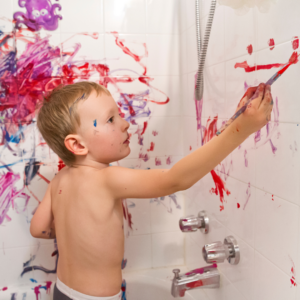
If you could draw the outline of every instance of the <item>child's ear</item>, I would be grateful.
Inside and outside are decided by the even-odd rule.
[[[85,145],[81,143],[78,135],[69,134],[66,138],[65,137],[64,143],[67,149],[76,155],[86,155],[88,154],[88,150],[85,146]]]

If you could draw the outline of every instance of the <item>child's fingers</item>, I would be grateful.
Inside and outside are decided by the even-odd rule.
[[[265,84],[263,83],[261,83],[256,90],[254,95],[253,96],[254,100],[252,100],[252,105],[258,109],[264,97],[265,91]]]
[[[236,112],[242,107],[246,104],[246,103],[254,94],[257,88],[258,87],[251,87],[247,89],[247,90],[240,101],[237,107]]]
[[[264,96],[259,106],[259,107],[262,106],[265,108],[269,109],[273,104],[272,103],[271,87],[272,86],[268,85],[265,87],[265,91]]]
[[[248,88],[247,92],[246,93],[247,101],[252,98],[256,91],[258,87],[256,86],[257,87],[252,87]]]

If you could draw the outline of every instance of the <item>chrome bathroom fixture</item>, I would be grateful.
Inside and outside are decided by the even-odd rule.
[[[180,269],[173,269],[174,276],[172,284],[171,293],[173,297],[184,297],[185,291],[197,288],[220,288],[220,275],[217,269],[217,265],[215,263],[214,265],[208,266],[201,268],[193,270],[185,274],[180,275]]]
[[[237,265],[239,263],[240,259],[240,251],[237,242],[233,236],[229,236],[224,239],[224,243],[223,245],[220,241],[209,244],[207,244],[203,247],[202,252],[204,260],[208,263],[222,263],[227,259],[229,263],[233,265]]]
[[[179,226],[182,232],[194,232],[198,230],[196,229],[200,229],[202,233],[203,233],[207,234],[209,231],[209,219],[205,211],[201,211],[198,213],[198,217],[193,216],[193,215],[181,218],[179,221]]]
[[[207,49],[211,31],[216,5],[216,0],[211,0],[211,5],[207,23],[205,31],[204,40],[203,38],[203,43],[202,45],[201,36],[200,21],[200,17],[199,2],[202,0],[195,0],[196,25],[197,42],[198,56],[198,64],[199,62],[197,77],[196,89],[195,93],[195,97],[197,100],[201,100],[203,96],[203,81],[204,83],[203,74],[205,61]]]

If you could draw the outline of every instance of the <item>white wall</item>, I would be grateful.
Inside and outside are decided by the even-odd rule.
[[[163,105],[147,102],[147,107],[151,112],[150,116],[142,118],[135,118],[137,125],[132,124],[129,131],[132,135],[130,146],[132,150],[130,155],[119,164],[131,168],[169,168],[183,156],[182,136],[180,48],[180,15],[179,0],[126,0],[89,0],[85,1],[73,0],[59,0],[63,10],[59,12],[63,18],[55,31],[41,30],[41,36],[50,35],[50,43],[66,52],[72,50],[76,44],[82,45],[75,60],[106,64],[111,70],[110,77],[119,79],[123,77],[131,78],[131,83],[118,83],[119,91],[113,84],[108,84],[108,88],[117,102],[120,97],[120,92],[134,94],[150,91],[148,98],[162,103],[169,96],[169,104]],[[178,225],[179,218],[184,215],[184,204],[183,193],[176,193],[178,206],[168,196],[163,199],[127,199],[129,211],[132,215],[133,229],[126,240],[125,257],[127,261],[126,271],[184,264],[184,236],[180,231]],[[17,213],[16,208],[11,205],[7,213],[7,217],[0,226],[0,290],[4,287],[8,287],[7,294],[17,291],[11,285],[29,284],[33,281],[43,282],[48,281],[55,281],[56,274],[47,274],[39,270],[32,271],[20,277],[25,263],[32,259],[28,266],[40,266],[54,270],[56,257],[51,255],[55,249],[53,240],[38,240],[30,236],[29,229],[32,215],[38,204],[32,193],[41,201],[48,185],[37,176],[31,182],[29,189],[25,188],[23,192],[31,198],[23,213]],[[11,170],[21,178],[14,185],[19,191],[23,186],[25,165],[32,156],[43,163],[39,172],[50,181],[58,170],[58,158],[44,145],[37,147],[37,143],[43,141],[34,124],[29,124],[24,131],[24,137],[17,146],[9,142],[9,145],[28,152],[15,156],[5,146],[0,146],[0,160],[5,164],[12,163]],[[1,30],[7,33],[13,30],[10,21],[14,12],[26,10],[19,8],[17,0],[0,1],[0,16],[7,17],[0,20]],[[112,31],[118,32],[123,44],[135,54],[143,56],[140,62],[146,66],[146,73],[141,65],[117,46]],[[138,132],[142,130],[144,122],[149,122],[144,134],[143,146],[138,144]],[[18,58],[25,50],[27,41],[17,40]],[[137,79],[141,76],[149,77],[151,87],[149,88]],[[1,124],[2,131],[11,126],[11,123]],[[149,159],[145,162],[139,154],[147,154]],[[0,170],[3,177],[8,171],[5,167]],[[155,142],[154,151],[149,151],[151,142]],[[98,35],[97,39],[81,33]],[[46,291],[40,288],[41,296],[45,297]],[[91,80],[104,80],[95,75]],[[62,56],[60,64],[67,63]],[[33,33],[25,33],[32,38]],[[160,159],[161,165],[156,164]],[[158,134],[154,135],[155,130]]]
[[[299,84],[300,64],[290,66],[286,73],[271,87],[274,100],[278,99],[279,116],[276,123],[275,111],[272,115],[269,135],[264,127],[261,140],[255,144],[253,134],[216,168],[231,194],[225,197],[225,209],[220,211],[220,197],[210,191],[215,185],[210,173],[186,192],[186,215],[198,213],[201,209],[207,211],[211,221],[211,232],[205,236],[199,232],[186,234],[186,264],[191,269],[206,264],[201,256],[201,250],[204,244],[225,239],[229,235],[233,235],[240,245],[241,257],[240,265],[232,266],[228,262],[218,265],[221,274],[221,288],[217,290],[204,290],[210,299],[245,299],[249,300],[284,299],[300,299],[299,282],[300,262],[299,249],[299,220],[300,216],[299,173],[300,164],[298,147],[299,143],[299,102],[300,88]],[[219,119],[218,124],[232,116],[239,100],[244,93],[244,83],[254,86],[261,82],[266,82],[277,69],[263,70],[247,73],[242,69],[233,67],[238,62],[247,61],[250,66],[277,63],[286,63],[293,52],[292,42],[295,37],[300,35],[300,2],[296,0],[278,1],[272,4],[266,13],[262,13],[256,8],[251,8],[248,12],[241,15],[236,13],[231,7],[217,5],[208,49],[204,75],[204,100],[202,118],[202,123],[205,127],[208,118],[218,115]],[[201,145],[196,128],[193,94],[194,76],[197,70],[197,63],[194,0],[181,0],[182,15],[186,18],[181,30],[183,52],[181,62],[186,66],[182,75],[182,82],[186,97],[183,101],[185,107],[184,112],[185,127],[184,155],[190,145],[194,148]],[[210,1],[201,1],[205,4],[201,13],[202,23],[205,27]],[[267,43],[272,37],[275,41],[275,48],[271,51]],[[253,54],[249,55],[246,48],[249,44],[253,44]],[[230,173],[228,177],[220,171],[222,166]],[[297,286],[291,284],[292,275],[296,278]],[[269,138],[277,150],[273,154]],[[248,163],[246,167],[245,158]]]

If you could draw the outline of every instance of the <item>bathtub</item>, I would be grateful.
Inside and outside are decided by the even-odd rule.
[[[176,266],[178,267],[166,268],[149,269],[141,271],[129,271],[123,272],[123,278],[126,282],[126,292],[127,300],[171,300],[175,299],[171,294],[171,288],[173,276],[172,270],[175,268],[179,268],[184,273],[188,272],[187,268],[183,266]],[[52,282],[51,286],[47,291],[45,282],[33,282],[29,284],[21,286],[8,286],[6,291],[0,290],[0,300],[52,300],[53,296],[54,282]],[[185,292],[185,297],[179,298],[177,299],[188,300],[208,300],[203,290],[199,289]]]

